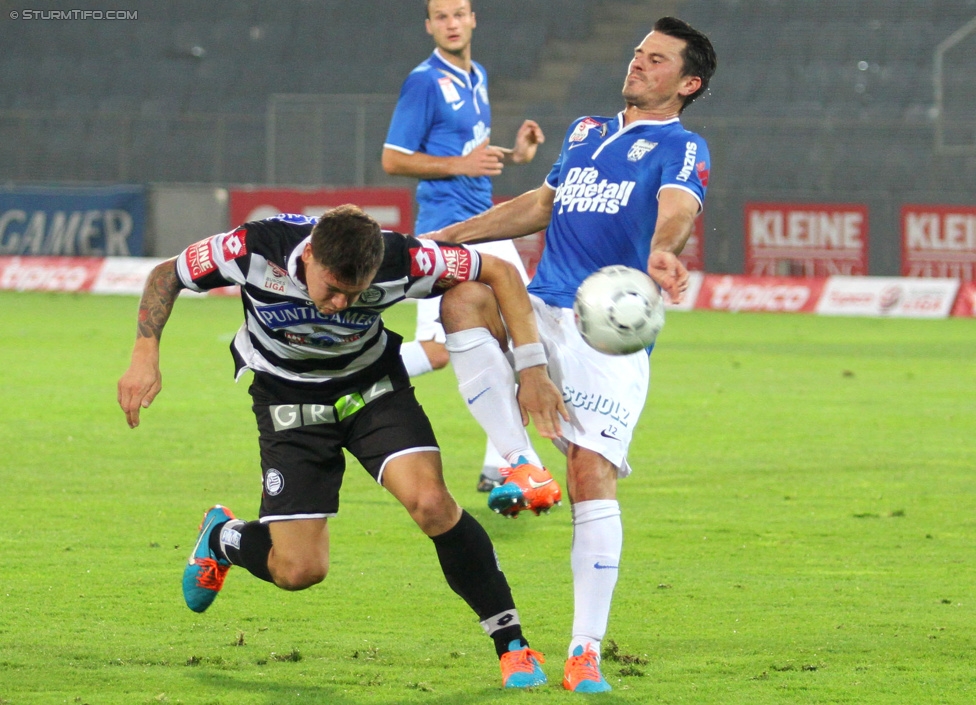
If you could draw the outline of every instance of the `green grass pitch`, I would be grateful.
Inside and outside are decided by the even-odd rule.
[[[115,383],[127,364],[135,329],[135,298],[1,292],[0,308],[0,705],[168,703],[246,705],[397,703],[568,703],[581,697],[561,691],[561,673],[572,620],[569,507],[512,521],[491,514],[475,489],[483,438],[465,409],[448,370],[417,379],[418,392],[442,443],[448,486],[491,533],[533,646],[546,654],[550,686],[525,693],[503,691],[490,641],[442,579],[432,547],[394,500],[351,462],[338,518],[332,521],[332,568],[324,584],[298,594],[279,591],[235,568],[215,605],[201,616],[184,608],[178,583],[202,510],[219,500],[245,519],[255,517],[260,490],[256,436],[245,383],[234,384],[228,344],[242,316],[238,300],[180,300],[163,337],[163,391],[134,432],[116,405]],[[919,321],[694,312],[671,314],[652,359],[652,390],[630,454],[636,473],[619,487],[625,528],[624,555],[608,637],[618,650],[603,668],[614,692],[592,698],[605,703],[973,703],[976,696],[976,320]],[[387,315],[391,329],[411,333],[413,307],[403,306]],[[561,459],[551,445],[539,449],[559,480],[565,475]]]

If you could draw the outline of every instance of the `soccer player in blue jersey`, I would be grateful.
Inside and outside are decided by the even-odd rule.
[[[703,206],[710,165],[708,146],[700,136],[684,129],[678,119],[682,111],[706,90],[717,63],[709,38],[678,18],[662,17],[634,51],[623,87],[624,110],[612,117],[586,116],[573,121],[565,136],[560,154],[545,182],[539,187],[462,223],[429,234],[440,241],[475,242],[519,237],[547,227],[545,251],[529,289],[542,340],[536,351],[539,361],[548,359],[550,375],[561,390],[571,419],[562,425],[556,443],[567,456],[567,491],[571,502],[574,528],[571,556],[575,605],[573,629],[564,672],[563,686],[578,693],[611,690],[600,670],[600,644],[605,634],[621,556],[622,530],[616,480],[631,473],[626,454],[649,387],[649,360],[645,351],[611,358],[585,345],[575,326],[572,307],[576,290],[587,275],[606,265],[625,265],[646,271],[677,302],[687,288],[688,272],[677,259]],[[490,292],[463,284],[444,297],[442,313],[449,348],[464,351],[451,354],[454,368],[485,379],[510,378],[512,373],[496,339],[500,325]],[[528,443],[523,427],[495,411],[506,403],[501,384],[469,403],[469,408],[496,444]],[[491,491],[489,506],[509,504],[521,491],[507,483]]]
[[[471,41],[476,19],[470,0],[426,0],[426,28],[436,44],[432,55],[414,69],[404,81],[382,153],[382,166],[388,174],[420,179],[415,196],[419,207],[415,234],[434,230],[483,212],[492,206],[491,177],[500,174],[505,165],[530,163],[545,137],[537,123],[526,119],[518,130],[513,150],[490,145],[491,115],[487,87],[488,78],[484,67],[472,60]],[[401,347],[401,354],[410,377],[445,367],[449,361],[443,329],[439,322],[439,298],[418,301],[415,339]],[[507,457],[488,442],[477,489],[487,492],[502,482],[499,468],[518,463],[518,457]],[[526,284],[529,280],[514,244],[508,240],[483,246],[481,250],[515,264]],[[533,449],[525,460],[542,465]]]

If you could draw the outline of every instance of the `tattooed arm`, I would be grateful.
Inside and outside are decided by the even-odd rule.
[[[176,258],[165,261],[154,268],[148,278],[139,307],[137,333],[130,365],[118,382],[118,402],[125,414],[130,429],[138,426],[140,410],[149,406],[161,389],[161,375],[159,367],[159,343],[162,331],[170,315],[177,297],[182,286],[176,274]]]

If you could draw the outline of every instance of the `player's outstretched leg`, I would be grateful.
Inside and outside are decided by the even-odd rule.
[[[586,650],[580,645],[576,646],[571,656],[567,659],[564,672],[563,687],[567,690],[579,693],[591,693],[606,692],[612,689],[601,673],[599,658],[592,646],[588,644]]]
[[[211,548],[210,537],[215,528],[235,518],[230,510],[220,505],[215,505],[206,511],[200,525],[198,537],[183,574],[182,585],[185,602],[190,609],[196,612],[203,612],[212,604],[222,587],[226,575],[231,565],[229,561],[222,557],[218,557]]]
[[[505,479],[503,484],[493,489],[489,495],[488,502],[489,508],[498,513],[515,518],[522,510],[529,509],[537,515],[548,511],[561,501],[561,488],[546,468],[529,463],[524,457],[520,457],[514,467],[501,469]]]
[[[545,685],[548,681],[539,664],[546,662],[541,652],[531,649],[518,639],[509,643],[509,650],[500,657],[500,664],[504,688],[525,688]]]

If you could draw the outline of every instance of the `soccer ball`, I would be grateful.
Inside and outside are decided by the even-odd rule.
[[[580,286],[575,296],[574,309],[576,326],[584,340],[593,348],[606,354],[621,355],[632,353],[651,346],[664,324],[664,306],[658,287],[647,274],[630,267],[616,265],[602,268],[587,277]]]

